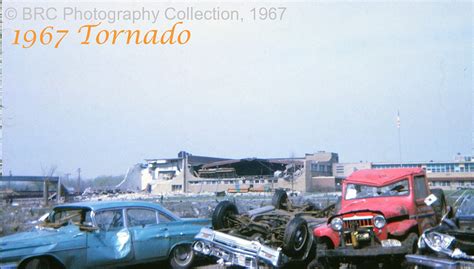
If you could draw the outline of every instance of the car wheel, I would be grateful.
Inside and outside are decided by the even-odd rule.
[[[193,262],[194,258],[194,253],[191,245],[190,244],[187,244],[183,245],[179,245],[175,247],[171,253],[170,258],[170,264],[173,269],[185,269],[190,268]]]
[[[226,229],[224,228],[229,228],[231,227],[231,223],[229,221],[229,217],[234,215],[238,215],[238,210],[236,206],[236,205],[229,201],[221,201],[216,207],[213,213],[212,218],[212,225],[215,230]]]
[[[54,268],[51,263],[49,259],[45,258],[33,258],[27,262],[23,268],[26,269],[50,269]]]
[[[283,244],[283,250],[288,256],[292,257],[296,257],[301,256],[305,253],[307,245],[310,240],[311,235],[308,228],[306,220],[300,217],[296,217],[291,220],[287,225],[284,233]]]
[[[288,202],[289,202],[287,193],[283,190],[276,190],[272,198],[272,205],[276,208],[274,209],[279,209],[288,210],[289,206],[288,207]]]
[[[432,207],[435,212],[437,222],[439,223],[444,215],[447,211],[446,205],[447,207],[447,205],[444,193],[445,192],[441,189],[432,189],[431,191],[437,198],[437,200],[433,203]]]
[[[329,260],[328,258],[324,257],[320,257],[316,256],[316,257],[313,262],[314,262],[314,267],[312,268],[319,269],[335,269],[339,268],[339,263],[335,260]],[[319,251],[325,251],[329,249],[328,244],[323,241],[316,244],[316,249]]]

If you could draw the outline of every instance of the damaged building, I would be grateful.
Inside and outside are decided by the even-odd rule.
[[[235,159],[199,156],[193,155],[186,152],[180,152],[177,158],[157,159],[148,159],[142,164],[138,164],[128,170],[124,179],[118,186],[122,189],[147,191],[153,193],[187,192],[185,193],[220,192],[224,191],[231,192],[262,192],[280,188],[304,192],[325,191],[333,191],[335,187],[335,179],[333,175],[333,165],[338,162],[338,155],[334,153],[321,151],[313,154],[307,154],[303,157],[289,158],[253,158]]]

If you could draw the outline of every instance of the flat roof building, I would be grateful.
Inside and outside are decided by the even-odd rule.
[[[147,159],[145,163],[136,165],[128,170],[124,180],[118,185],[121,189],[144,190],[153,193],[186,192],[192,193],[230,191],[235,192],[260,191],[269,191],[277,188],[281,188],[304,192],[320,190],[325,191],[334,190],[333,164],[338,162],[338,154],[322,151],[295,158],[251,158],[235,159],[199,156],[193,155],[186,152],[180,152],[177,158],[157,159]]]
[[[431,186],[439,188],[445,189],[474,188],[474,158],[469,156],[462,156],[458,154],[453,161],[446,161],[438,162],[434,161],[422,162],[407,162],[403,163],[375,162],[343,163],[339,163],[334,166],[334,174],[337,181],[345,178],[353,172],[362,169],[375,169],[398,168],[421,168],[425,170]]]

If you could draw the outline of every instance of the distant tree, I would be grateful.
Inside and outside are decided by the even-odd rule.
[[[124,176],[125,175],[112,176],[114,175],[102,175],[93,179],[91,183],[92,183],[92,187],[97,188],[113,188],[123,180]]]

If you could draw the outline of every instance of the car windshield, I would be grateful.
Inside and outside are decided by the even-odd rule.
[[[377,197],[398,196],[403,196],[409,194],[409,187],[408,180],[406,179],[384,186],[380,187],[358,184],[347,184],[345,195],[346,200],[354,199],[369,198]]]
[[[66,208],[60,208],[54,210],[50,218],[46,221],[45,226],[57,228],[68,225],[81,225],[91,223],[90,209]]]
[[[463,196],[462,198],[462,202],[458,208],[456,214],[457,217],[470,217],[474,216],[474,198],[471,194]]]

